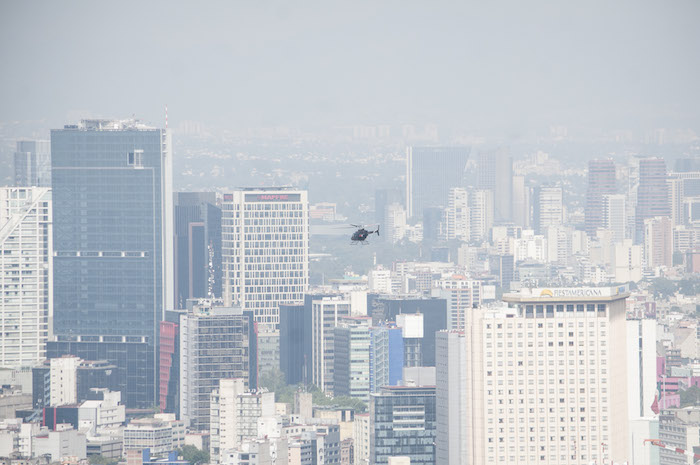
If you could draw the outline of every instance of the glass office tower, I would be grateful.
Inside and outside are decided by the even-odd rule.
[[[409,218],[421,218],[426,207],[447,206],[449,189],[456,187],[464,187],[464,173],[470,154],[470,147],[409,147],[407,151],[406,193],[407,213]]]
[[[222,293],[221,218],[221,210],[217,205],[216,194],[212,192],[177,192],[174,196],[174,226],[175,304],[178,309],[187,308],[187,299],[206,298],[220,298]]]
[[[45,140],[22,140],[17,142],[14,157],[14,186],[21,187],[29,187],[33,186],[42,187],[51,187],[50,141]]]
[[[432,386],[384,386],[379,393],[371,394],[369,410],[370,428],[370,463],[376,465],[389,464],[389,457],[408,456],[412,465],[435,465],[436,413],[436,388]]]
[[[90,342],[146,342],[155,349],[164,308],[173,308],[172,223],[172,200],[170,138],[166,131],[146,126],[135,120],[84,120],[79,124],[51,131],[52,181],[54,197],[54,331],[59,340]]]

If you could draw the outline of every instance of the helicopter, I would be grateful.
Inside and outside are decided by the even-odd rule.
[[[370,235],[376,233],[379,237],[379,225],[377,225],[377,229],[373,231],[372,230],[368,230],[362,225],[357,225],[351,224],[350,226],[354,227],[359,229],[352,234],[351,239],[351,244],[360,243],[365,243],[365,241]]]

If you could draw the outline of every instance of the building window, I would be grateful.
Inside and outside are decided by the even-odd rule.
[[[128,152],[127,157],[127,162],[128,166],[139,167],[143,167],[143,150],[137,150],[139,149]]]

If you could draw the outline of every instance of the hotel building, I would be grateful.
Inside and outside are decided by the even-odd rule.
[[[300,301],[308,287],[309,275],[309,220],[307,191],[287,188],[248,188],[224,195],[222,210],[223,297],[225,305],[239,304],[243,309],[254,311],[256,322],[273,331],[279,323],[279,303]]]
[[[628,356],[625,300],[629,295],[625,286],[608,288],[523,289],[518,293],[503,295],[507,307],[474,309],[473,319],[467,323],[466,335],[467,397],[466,401],[469,463],[478,464],[502,463],[580,465],[602,460],[620,462],[627,461],[631,450],[628,404],[629,390],[639,389],[636,385],[628,385]]]

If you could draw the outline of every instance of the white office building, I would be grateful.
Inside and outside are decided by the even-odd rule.
[[[643,246],[633,244],[632,239],[626,239],[621,242],[615,244],[613,248],[611,267],[615,282],[639,282],[642,278],[643,252]]]
[[[223,283],[224,305],[237,304],[247,310],[254,310],[256,322],[275,329],[279,322],[279,302],[301,301],[309,283],[309,212],[307,191],[287,188],[249,188],[224,195],[222,210],[222,252],[224,279]]]
[[[240,448],[244,441],[258,437],[258,422],[262,418],[275,416],[274,392],[250,392],[245,390],[245,380],[240,379],[223,379],[219,381],[219,388],[211,392],[210,426],[212,459],[216,464],[229,453]]]
[[[471,241],[479,242],[488,239],[493,222],[494,214],[494,194],[492,190],[476,190],[471,192],[469,199],[470,206],[469,217],[470,237]]]
[[[50,188],[26,187],[2,187],[0,191],[0,335],[0,367],[11,368],[35,364],[46,358],[46,343],[52,332],[53,304],[53,285],[52,266],[53,262],[51,192]]]
[[[370,447],[370,420],[369,413],[357,413],[354,420],[353,429],[354,459],[354,465],[369,465]]]
[[[543,235],[549,226],[558,226],[564,224],[563,192],[561,187],[546,186],[542,186],[536,189],[533,215],[534,215],[533,221],[536,232]]]
[[[652,407],[657,396],[656,361],[657,321],[652,319],[639,319],[637,320],[627,320],[627,374],[628,378],[627,385],[636,387],[628,391],[629,435],[636,440],[629,442],[630,447],[629,464],[653,464],[658,463],[659,449],[646,444],[637,438],[659,438],[659,417],[653,412]]]
[[[392,271],[379,265],[374,269],[368,271],[368,290],[371,292],[375,292],[387,294],[391,294],[393,289],[392,276]]]
[[[518,294],[505,294],[503,299],[510,307],[477,310],[466,332],[467,348],[467,403],[469,464],[502,463],[576,465],[629,461],[631,456],[630,398],[640,385],[629,380],[631,357],[628,351],[628,329],[625,317],[625,300],[629,294],[624,286],[608,288],[523,289]],[[642,376],[655,376],[655,370]]]
[[[464,331],[466,325],[466,321],[472,308],[481,306],[483,297],[482,286],[482,281],[467,279],[462,276],[454,276],[451,278],[441,279],[435,282],[432,292],[432,296],[446,299],[447,311],[447,329]]]
[[[50,405],[54,407],[64,405],[68,405],[77,403],[77,371],[78,367],[82,361],[80,358],[73,356],[65,356],[58,358],[52,358],[50,361]]]
[[[521,237],[513,240],[513,246],[512,248],[515,262],[529,260],[543,263],[548,260],[548,250],[547,241],[544,235],[536,235],[533,230],[524,230]]]
[[[175,416],[171,414],[157,414],[152,418],[140,418],[131,420],[129,424],[124,428],[123,445],[124,456],[130,450],[137,450],[150,449],[151,456],[156,457],[161,457],[184,446],[185,440],[185,427],[184,422],[175,419]]]
[[[324,297],[312,300],[312,349],[313,383],[327,393],[332,393],[334,386],[333,382],[334,364],[334,329],[339,325],[341,318],[351,316],[351,301],[338,295],[337,297]]]
[[[65,458],[74,457],[80,460],[87,458],[87,442],[86,435],[82,432],[75,430],[71,425],[65,424],[58,424],[55,431],[45,430],[40,431],[39,435],[32,437],[32,447],[34,456],[38,457],[46,455],[50,456],[50,462],[60,462]]]
[[[617,243],[623,241],[627,236],[627,221],[626,196],[623,194],[613,194],[611,195],[604,195],[603,200],[603,206],[604,210],[603,215],[604,224],[606,229],[612,232],[613,238],[613,242]]]
[[[564,264],[571,258],[572,252],[572,228],[560,225],[561,226],[548,226],[544,232],[547,246],[547,261],[551,263],[556,262]]]
[[[470,220],[469,193],[467,189],[455,187],[450,189],[448,200],[448,206],[445,213],[446,223],[446,240],[459,239],[468,241],[470,237]]]
[[[99,388],[91,388],[94,393],[101,393],[103,399],[99,400],[88,400],[83,402],[79,408],[78,414],[81,430],[89,430],[92,436],[99,435],[103,435],[107,436],[114,435],[119,431],[126,419],[125,406],[121,404],[121,392],[112,392],[107,389]]]
[[[392,203],[386,207],[385,216],[385,234],[389,242],[393,244],[402,240],[407,235],[407,218],[406,211],[403,206],[397,203]]]

